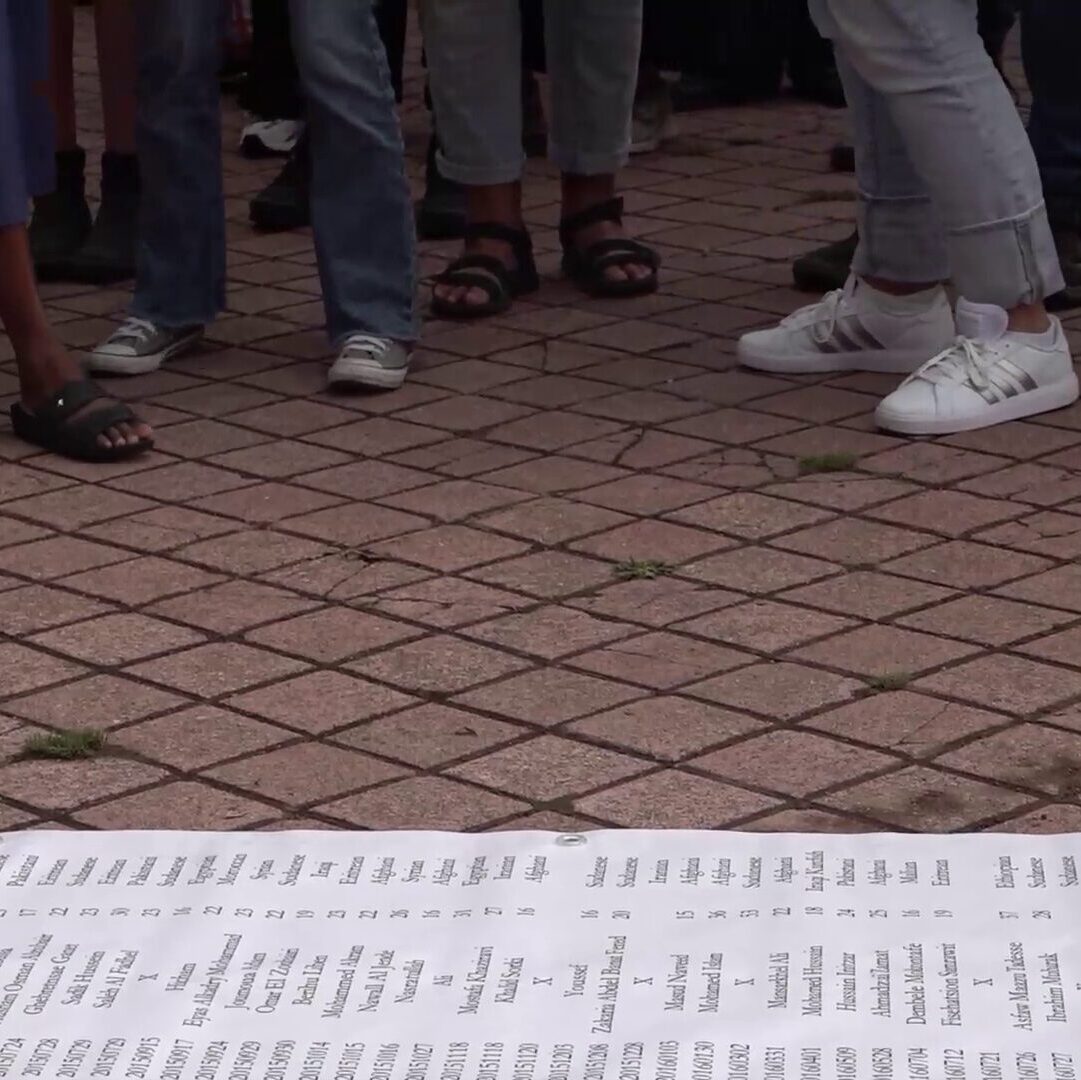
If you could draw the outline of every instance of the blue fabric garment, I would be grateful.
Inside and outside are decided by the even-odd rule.
[[[46,94],[45,82],[48,72],[48,4],[41,0],[0,0],[0,227],[24,223],[27,219],[30,197],[48,192],[54,185],[54,121]]]

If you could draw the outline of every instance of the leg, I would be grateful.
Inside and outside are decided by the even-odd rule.
[[[324,0],[291,0],[294,44],[308,107],[312,162],[312,215],[330,337],[338,343],[352,334],[365,334],[409,344],[418,336],[413,309],[415,283],[413,221],[403,162],[403,151],[385,53],[379,38],[371,0],[349,4],[328,3]]]
[[[56,155],[55,184],[47,193],[41,193],[34,201],[34,211],[30,229],[31,250],[39,278],[44,281],[63,280],[69,278],[71,260],[85,242],[91,227],[91,214],[85,195],[85,152],[78,144],[73,62],[74,27],[73,0],[49,0],[51,54],[49,66],[49,95],[53,111]]]
[[[70,258],[66,276],[71,280],[104,285],[134,276],[140,194],[140,180],[135,148],[136,52],[134,11],[129,0],[98,0],[95,6],[97,51],[101,85],[106,148],[102,158],[101,204],[93,227],[81,249]]]
[[[160,326],[176,329],[209,323],[225,305],[225,222],[221,159],[221,130],[218,80],[227,10],[224,0],[135,0],[140,44],[138,122],[137,133],[144,188],[136,287],[131,314]]]
[[[376,14],[379,32],[385,50],[391,80],[396,100],[400,102],[403,96],[403,77],[404,59],[408,22],[408,7],[407,0],[376,0]]]
[[[1048,325],[1041,300],[1063,287],[1034,156],[1009,94],[978,37],[975,0],[943,0],[933,5],[916,5],[898,0],[824,0],[835,40],[864,81],[882,95],[915,170],[930,193],[945,228],[953,275],[961,291],[971,300],[1008,309],[1013,328],[1041,330]]]
[[[420,11],[425,40],[434,110],[440,145],[437,163],[442,176],[467,186],[467,220],[470,226],[493,223],[513,230],[522,230],[520,179],[524,162],[522,147],[521,72],[521,23],[518,5],[507,0],[422,0]],[[490,293],[480,286],[439,283],[434,293],[438,306],[448,305],[461,316],[473,308],[486,312]],[[519,268],[524,250],[516,253],[509,242],[488,236],[471,235],[466,242],[467,256],[497,259],[509,269]]]
[[[106,150],[117,154],[135,155],[136,98],[136,81],[137,77],[135,16],[131,0],[96,0],[95,15],[97,50],[101,87]]]
[[[36,289],[25,222],[27,198],[51,181],[51,115],[39,88],[47,68],[46,9],[37,5],[12,5],[9,0],[0,0],[0,153],[5,165],[0,171],[0,324],[9,336],[14,348],[20,383],[21,401],[12,414],[20,434],[46,422],[34,412],[49,407],[64,408],[56,399],[67,386],[83,381],[79,366],[53,334]],[[101,424],[84,448],[90,454],[139,449],[150,436],[149,428],[132,418]],[[91,402],[71,410],[63,418],[54,410],[49,434],[72,430],[100,407]]]
[[[74,23],[73,0],[50,0],[51,32],[50,94],[56,119],[56,145],[58,153],[76,150],[78,142],[73,59],[74,37]]]
[[[625,238],[618,212],[606,219],[590,220],[588,212],[614,200],[616,189],[616,172],[628,161],[631,125],[642,38],[642,0],[585,0],[571,5],[559,0],[548,0],[545,10],[548,64],[552,88],[550,155],[563,174],[564,246],[573,248],[584,259],[592,245]],[[639,282],[656,284],[656,269],[640,251],[641,258],[605,258],[595,264],[605,281],[621,286]]]
[[[299,76],[292,44],[288,0],[255,0],[252,6],[252,41],[249,71],[241,96],[242,107],[262,120],[282,120],[299,121],[302,113],[302,102],[299,87]]]
[[[1052,299],[1056,308],[1081,305],[1081,85],[1076,78],[1074,44],[1081,34],[1081,7],[1067,0],[1024,0],[1022,11],[1022,41],[1026,72],[1033,96],[1029,133],[1042,177],[1050,219],[1067,288]]]

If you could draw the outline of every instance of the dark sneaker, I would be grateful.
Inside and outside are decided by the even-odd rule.
[[[1048,309],[1054,311],[1065,310],[1081,306],[1081,233],[1074,231],[1056,231],[1055,236],[1062,272],[1066,282],[1066,289],[1048,298],[1046,304]]]
[[[250,219],[256,228],[267,231],[284,231],[308,226],[311,222],[310,201],[310,158],[308,137],[306,132],[299,137],[295,148],[277,177],[250,202]]]
[[[70,260],[69,280],[91,284],[109,284],[132,278],[135,272],[140,194],[140,178],[136,156],[106,152],[102,159],[102,200],[87,242]]]
[[[829,161],[831,170],[840,173],[855,173],[855,151],[853,146],[842,144],[838,144],[831,149]]]
[[[85,150],[78,149],[56,153],[56,189],[51,193],[34,199],[34,207],[29,229],[31,251],[38,277],[42,281],[64,280],[70,268],[70,259],[84,244],[91,230],[92,218],[85,196]]]
[[[796,287],[803,291],[821,293],[843,288],[850,274],[851,265],[858,243],[858,233],[853,233],[850,237],[830,244],[799,257],[793,264],[793,277]]]
[[[442,176],[437,164],[437,139],[433,135],[428,144],[425,190],[415,207],[417,233],[420,239],[431,240],[459,239],[464,235],[466,224],[466,192],[463,186]]]

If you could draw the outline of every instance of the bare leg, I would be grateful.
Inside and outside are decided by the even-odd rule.
[[[77,126],[73,62],[74,28],[74,17],[72,0],[51,0],[51,49],[50,96],[56,120],[56,149],[60,152],[75,150],[77,144]]]
[[[136,74],[137,69],[134,3],[130,0],[95,0],[95,23],[102,98],[106,149],[115,153],[128,155],[135,154]]]
[[[26,228],[20,225],[0,228],[0,322],[14,345],[23,406],[31,411],[40,406],[66,384],[83,377],[80,367],[53,333],[38,294],[31,261]],[[132,445],[151,436],[150,428],[141,422],[110,427],[98,440],[104,448]]]

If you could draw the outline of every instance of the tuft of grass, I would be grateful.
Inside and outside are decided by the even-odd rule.
[[[869,687],[877,693],[898,691],[904,689],[912,680],[914,676],[910,673],[904,672],[894,672],[872,677],[867,680]]]
[[[851,453],[838,452],[804,457],[799,460],[799,470],[801,475],[841,472],[851,470],[858,460],[858,455]]]
[[[670,573],[673,569],[670,565],[662,561],[652,560],[629,560],[618,564],[615,568],[616,575],[625,580],[652,580]]]
[[[24,747],[24,752],[28,757],[66,761],[90,758],[99,753],[105,746],[106,738],[103,732],[91,729],[36,734],[29,738]]]

